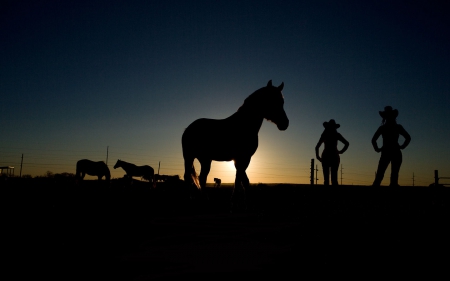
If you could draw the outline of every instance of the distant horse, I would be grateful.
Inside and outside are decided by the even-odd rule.
[[[284,99],[281,91],[284,87],[284,83],[277,87],[273,86],[271,79],[266,86],[256,91],[246,98],[243,105],[232,115],[224,119],[197,119],[186,128],[182,136],[182,146],[185,170],[184,178],[187,183],[194,183],[200,189],[205,188],[212,161],[233,161],[236,168],[235,188],[241,186],[245,188],[249,186],[249,180],[246,173],[247,168],[253,155],[256,151],[258,146],[258,134],[264,118],[276,124],[279,130],[287,130],[289,121],[283,107],[284,103]],[[201,165],[201,169],[200,176],[198,177],[193,164],[195,158],[197,158]],[[207,135],[220,135],[222,137],[211,140]]]
[[[82,159],[77,162],[76,169],[76,178],[79,179],[83,180],[86,174],[93,176],[97,176],[99,181],[100,180],[101,180],[104,175],[107,181],[109,181],[111,177],[110,175],[110,171],[107,165],[102,161],[97,161],[99,162],[89,160],[87,159]]]
[[[154,169],[150,166],[146,165],[142,166],[137,166],[134,164],[123,161],[119,159],[118,159],[115,165],[114,164],[114,169],[120,167],[125,171],[127,176],[131,179],[134,175],[136,177],[140,177],[150,182],[154,182]]]
[[[155,174],[155,176],[154,177],[156,182],[162,182],[175,181],[179,181],[180,179],[179,175],[163,175]]]

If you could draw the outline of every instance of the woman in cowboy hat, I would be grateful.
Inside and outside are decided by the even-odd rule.
[[[337,128],[341,126],[336,123],[334,119],[332,119],[328,122],[324,122],[323,125],[325,129],[320,138],[315,148],[316,157],[322,164],[324,179],[324,185],[329,185],[329,173],[331,168],[331,179],[332,185],[338,185],[338,180],[337,175],[340,162],[340,158],[339,154],[343,153],[348,149],[349,143],[341,134],[337,132]],[[341,141],[345,146],[339,151],[337,147],[338,141]],[[324,149],[320,158],[319,154],[319,148],[323,142],[324,144]]]
[[[410,136],[401,124],[397,124],[396,119],[398,115],[398,110],[394,109],[390,106],[386,106],[384,111],[379,111],[380,116],[383,117],[382,124],[375,133],[372,139],[372,144],[376,152],[381,152],[381,156],[379,162],[373,186],[380,186],[384,176],[387,167],[391,162],[391,171],[390,186],[398,186],[398,176],[402,160],[402,154],[401,150],[407,147],[411,140]],[[383,140],[383,144],[381,148],[378,148],[377,141],[381,134]],[[399,146],[398,139],[401,134],[405,140],[402,145]]]

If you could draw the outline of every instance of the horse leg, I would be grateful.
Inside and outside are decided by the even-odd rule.
[[[184,178],[185,182],[189,185],[193,183],[198,187],[196,188],[200,188],[200,185],[198,181],[198,177],[196,173],[193,165],[194,159],[193,157],[185,157],[184,163],[185,169]]]
[[[234,162],[236,169],[236,174],[235,183],[232,195],[231,204],[233,209],[246,209],[246,202],[245,189],[249,187],[250,183],[247,175],[246,170],[250,162],[250,158],[246,159],[242,159],[236,160]]]
[[[84,179],[85,173],[77,170],[76,174],[75,179],[76,184],[78,184]]]
[[[207,187],[206,186],[207,177],[210,171],[211,165],[211,161],[213,160],[207,159],[199,159],[199,161],[201,165],[201,169],[199,179],[201,188],[202,190]]]
[[[156,180],[154,171],[152,168],[151,176],[151,180],[153,188],[156,188]]]
[[[201,169],[199,177],[200,186],[201,188],[201,192],[202,196],[206,199],[208,199],[207,191],[206,186],[207,177],[210,171],[211,165],[211,161],[213,160],[207,159],[199,159],[200,165],[201,165]]]
[[[128,181],[128,184],[131,185],[133,184],[133,177],[127,173],[126,175],[125,175]]]

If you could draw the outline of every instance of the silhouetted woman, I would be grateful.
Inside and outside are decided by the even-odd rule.
[[[391,162],[391,171],[390,186],[398,186],[398,178],[400,167],[402,163],[402,154],[401,150],[407,147],[410,142],[411,138],[410,136],[402,126],[396,122],[396,118],[398,115],[398,110],[393,110],[391,106],[386,106],[384,111],[379,111],[380,116],[383,117],[382,124],[375,133],[372,139],[372,144],[376,152],[381,152],[381,156],[379,162],[373,186],[380,186],[384,176],[387,167]],[[383,144],[381,148],[378,148],[377,141],[381,134],[383,140]],[[401,134],[405,140],[403,145],[399,146],[398,139]]]
[[[339,154],[343,153],[348,149],[349,143],[341,134],[337,132],[337,128],[341,126],[336,123],[334,119],[332,119],[328,122],[324,122],[323,125],[325,129],[320,138],[315,148],[316,157],[322,164],[324,179],[324,185],[329,185],[329,173],[331,169],[331,179],[332,185],[338,185],[338,179],[337,175],[340,162],[340,158]],[[345,146],[339,151],[337,147],[338,141],[341,141]],[[320,158],[319,154],[319,148],[323,142],[324,144],[324,149]]]

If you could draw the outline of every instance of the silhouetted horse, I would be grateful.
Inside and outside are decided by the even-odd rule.
[[[185,170],[184,178],[187,183],[194,183],[199,188],[204,188],[206,185],[207,176],[210,170],[212,160],[217,161],[229,161],[233,160],[236,168],[235,188],[241,186],[245,188],[249,186],[249,180],[247,176],[246,171],[252,156],[256,152],[258,145],[258,133],[264,119],[271,121],[276,124],[279,130],[287,130],[289,121],[283,107],[284,103],[284,99],[281,91],[284,87],[284,83],[277,87],[273,86],[271,79],[266,86],[256,91],[245,99],[244,104],[239,108],[237,112],[227,118],[218,120],[201,118],[195,121],[187,127],[182,136],[182,147],[184,160]],[[197,158],[201,165],[201,169],[200,176],[198,177],[193,164],[195,158]],[[223,137],[211,139],[207,137],[207,135],[219,135]]]
[[[131,179],[133,176],[140,177],[150,182],[154,182],[154,169],[150,166],[146,165],[142,166],[137,166],[134,164],[123,161],[119,159],[118,159],[115,165],[114,164],[114,169],[120,167],[125,171],[127,176]]]
[[[100,180],[101,180],[104,175],[107,181],[111,180],[110,179],[110,171],[107,165],[102,161],[97,161],[99,162],[89,160],[87,159],[82,159],[77,162],[76,169],[76,179],[84,179],[85,175],[87,174],[93,176],[97,176],[99,181]]]

